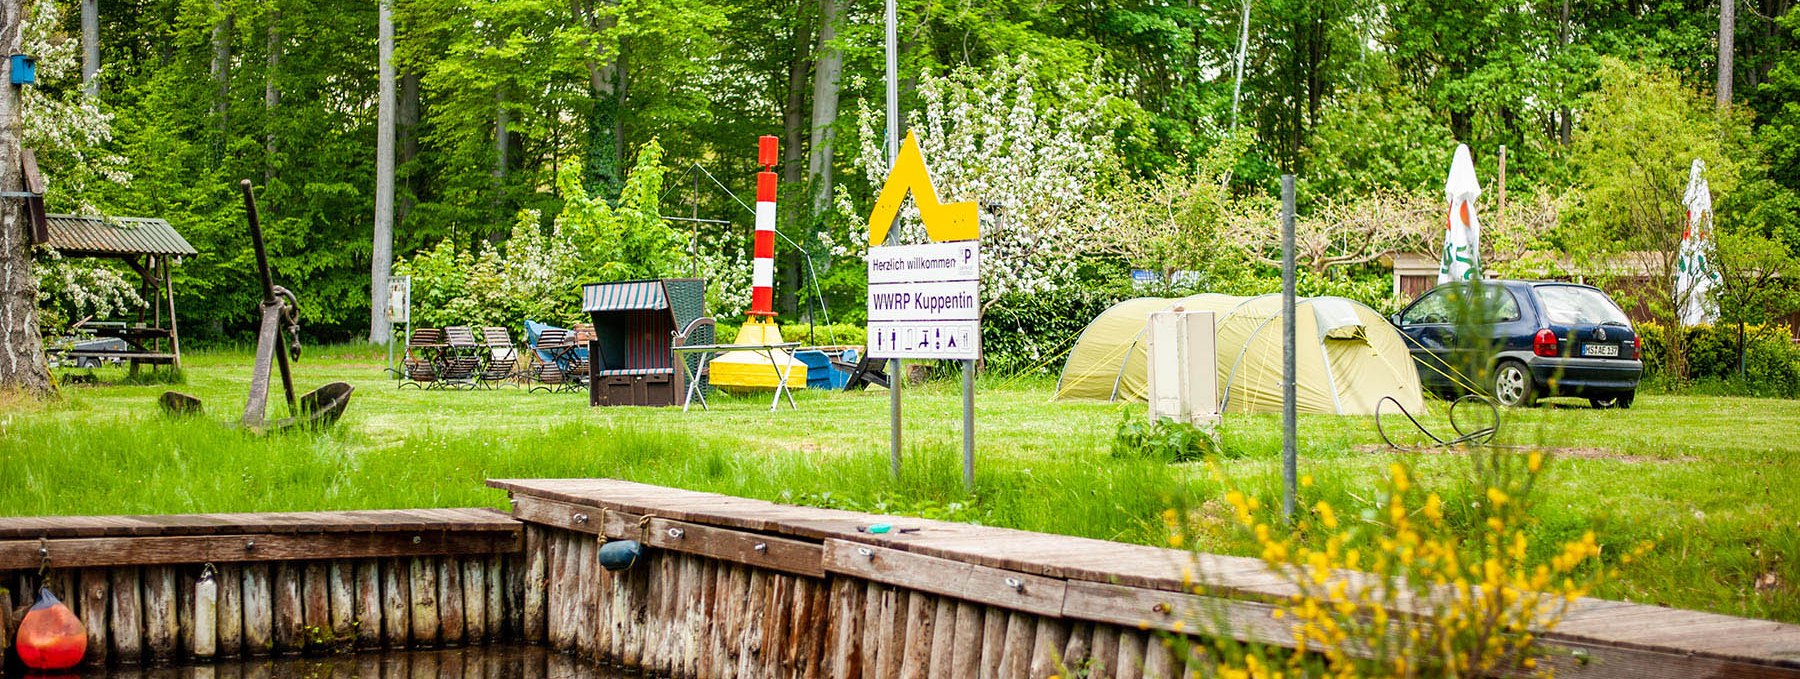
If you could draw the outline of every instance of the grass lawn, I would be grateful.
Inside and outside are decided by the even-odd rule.
[[[481,485],[487,477],[611,477],[799,503],[916,515],[1152,544],[1167,538],[1158,513],[1174,505],[1193,506],[1202,518],[1229,514],[1203,466],[1114,457],[1109,449],[1122,412],[1141,418],[1142,406],[1050,402],[1052,383],[1043,379],[983,379],[978,388],[978,493],[970,498],[960,490],[959,387],[937,383],[906,391],[907,458],[901,481],[888,478],[887,398],[884,393],[800,393],[798,409],[768,413],[766,398],[718,398],[711,412],[587,407],[585,395],[398,390],[381,374],[382,356],[363,349],[325,348],[295,365],[300,390],[343,379],[359,387],[348,413],[331,433],[253,437],[220,424],[240,417],[251,360],[245,352],[190,353],[185,390],[203,398],[210,412],[200,421],[169,421],[156,414],[157,386],[68,386],[60,404],[0,403],[0,515],[212,512],[504,505],[504,496]],[[1541,483],[1536,548],[1547,549],[1592,527],[1610,555],[1648,538],[1659,546],[1598,595],[1800,623],[1800,401],[1645,395],[1628,411],[1557,407],[1508,412],[1506,442],[1541,445],[1559,452]],[[1371,418],[1301,417],[1300,470],[1317,481],[1303,492],[1302,505],[1324,498],[1343,511],[1368,506],[1390,461],[1404,460],[1449,503],[1475,501],[1466,455],[1382,450]],[[1279,499],[1279,416],[1231,416],[1221,428],[1226,475],[1270,504]],[[1248,555],[1253,542],[1233,530],[1202,532],[1201,550]],[[1441,403],[1426,421],[1443,427]]]

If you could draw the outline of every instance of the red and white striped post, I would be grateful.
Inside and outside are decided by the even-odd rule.
[[[759,162],[765,169],[757,175],[757,192],[755,212],[755,229],[753,269],[753,296],[749,315],[767,320],[776,315],[772,308],[772,294],[775,240],[777,175],[772,169],[778,162],[778,137],[765,135],[759,138]]]

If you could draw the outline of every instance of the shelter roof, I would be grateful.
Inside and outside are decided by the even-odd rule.
[[[123,217],[99,217],[51,214],[47,216],[49,238],[47,244],[67,255],[113,257],[143,255],[160,255],[191,256],[198,253],[166,220],[155,218]]]

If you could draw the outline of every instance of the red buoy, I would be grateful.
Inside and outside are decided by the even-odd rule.
[[[87,638],[85,627],[72,611],[47,588],[41,588],[37,600],[20,622],[16,640],[17,654],[27,667],[37,670],[59,670],[71,668],[80,663],[85,653]]]

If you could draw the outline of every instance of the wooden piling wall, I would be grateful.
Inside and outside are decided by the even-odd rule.
[[[0,519],[0,586],[10,591],[10,605],[22,605],[35,597],[39,576],[81,618],[89,633],[89,663],[153,664],[286,654],[320,654],[381,645],[406,648],[477,644],[499,639],[500,621],[520,604],[505,588],[505,569],[519,567],[521,532],[519,523],[493,510],[441,510],[123,517],[56,517]],[[456,573],[455,605],[439,606],[452,593],[441,590],[445,573]],[[410,624],[441,608],[451,611],[426,625]]]
[[[514,516],[525,523],[523,635],[580,657],[658,676],[904,679],[1077,676],[1130,678],[1211,675],[1207,661],[1191,634],[1293,647],[1292,619],[1272,615],[1292,587],[1259,561],[970,525],[799,507],[611,480],[490,480],[513,494]],[[1542,666],[1564,677],[1800,677],[1800,626],[1583,598],[1544,640]],[[645,556],[628,571],[601,570],[593,555],[606,540],[640,540]],[[886,523],[908,531],[870,534],[856,528]]]

